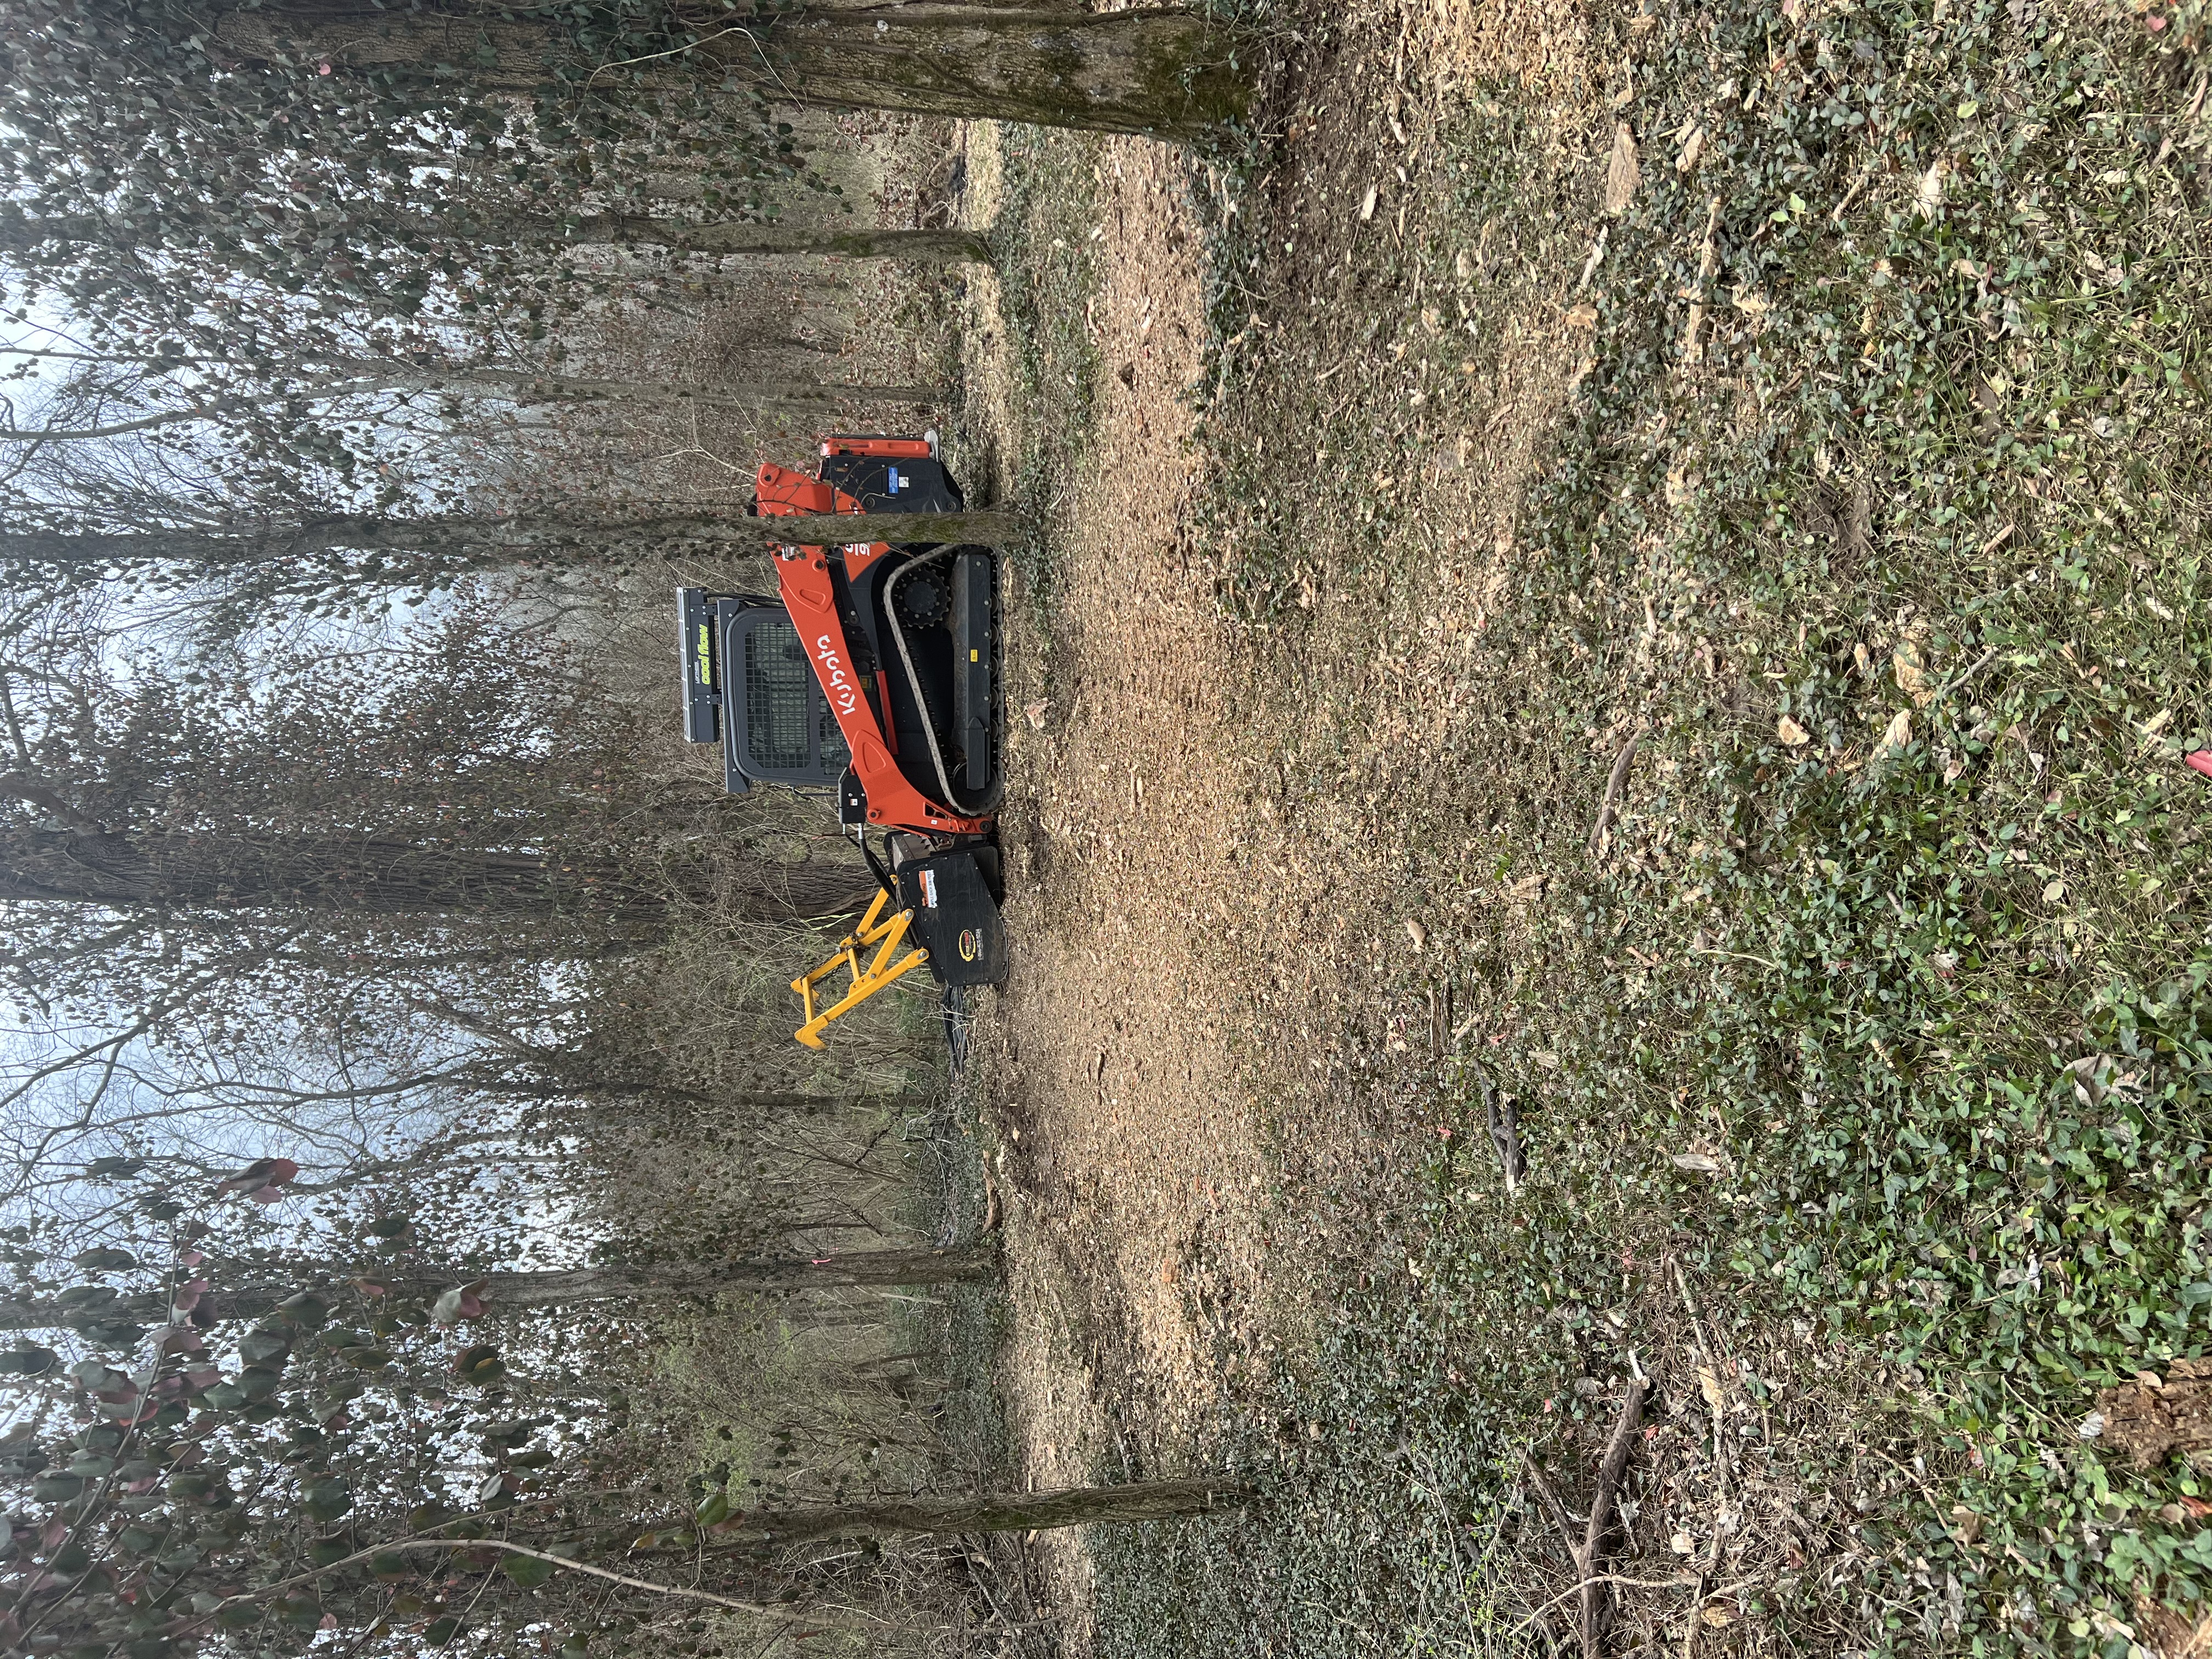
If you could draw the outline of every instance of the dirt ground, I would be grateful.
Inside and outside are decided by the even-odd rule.
[[[1018,1474],[1040,1486],[1230,1469],[1263,1489],[1250,1514],[1188,1528],[1032,1539],[1036,1630],[1074,1654],[1428,1652],[1564,1640],[1549,1612],[1577,1595],[1612,1425],[1650,1395],[1619,1500],[1611,1650],[1763,1654],[2121,1637],[2201,1602],[2196,1477],[2166,1467],[2129,1492],[2094,1446],[2096,1393],[2199,1353],[2176,1290],[2199,1263],[2074,1242],[2197,1202],[2169,1179],[2106,1191],[1956,1149],[1954,1124],[1988,1133],[1997,1078],[2074,1135],[2106,1107],[2048,1084],[2053,1057],[2094,1070],[2106,992],[2080,976],[2093,927],[2146,982],[2201,946],[2144,909],[2109,927],[2075,893],[2154,852],[2132,827],[2198,787],[2179,757],[2204,677],[2133,613],[2135,585],[2159,580],[2158,620],[2182,616],[2202,533],[2174,516],[2157,554],[2055,567],[2022,526],[2069,514],[2073,538],[2196,496],[2201,459],[2180,445],[2124,488],[2079,445],[2189,431],[2188,405],[2103,408],[2071,433],[2057,369],[2039,432],[1984,489],[1994,398],[2038,362],[2092,366],[2185,313],[2100,301],[2114,227],[2181,238],[2197,187],[2165,161],[2200,137],[2206,70],[2112,52],[2031,7],[1917,16],[1815,3],[1766,15],[1631,3],[1570,12],[1447,1],[1310,11],[1255,56],[1263,128],[1231,165],[1134,142],[970,127],[956,167],[960,218],[993,231],[998,271],[968,280],[956,465],[1042,526],[1009,580],[1011,984],[977,1012],[973,1087],[1005,1218],[1010,1309],[1000,1379]],[[1911,109],[1984,110],[1959,88],[2002,80],[2016,138],[1932,168]],[[2140,788],[2098,852],[2000,848],[2103,788]],[[1984,280],[2059,245],[2040,193],[2056,167],[2117,193],[2066,216],[2080,246],[2002,298]],[[2008,334],[2011,306],[2041,331],[1971,398],[1923,398]],[[2160,112],[2158,130],[2071,114],[2090,82]],[[1518,1103],[1528,1168],[1516,1185],[1489,1145],[1492,1100]],[[2136,734],[2064,783],[2051,757],[2085,732]],[[2093,638],[2113,665],[2158,663],[2155,686],[2078,670]],[[1956,256],[1958,226],[1999,239],[1985,264]],[[2036,596],[1996,627],[1991,594]]]
[[[999,1127],[1014,1323],[1006,1356],[1010,1424],[1036,1486],[1074,1485],[1101,1462],[1152,1463],[1219,1385],[1212,1340],[1253,1340],[1270,1230],[1253,1083],[1235,1051],[1237,1030],[1251,1024],[1250,992],[1240,972],[1259,954],[1253,878],[1237,843],[1249,770],[1229,726],[1235,661],[1183,515],[1194,467],[1186,391],[1200,373],[1202,240],[1183,200],[1185,160],[1169,148],[1134,140],[1107,144],[1100,165],[1099,212],[1110,228],[1105,279],[1089,325],[1104,362],[1129,368],[1109,380],[1089,486],[1067,514],[1083,531],[1069,546],[1043,638],[1018,590],[1008,610],[1027,622],[1009,637],[1013,739],[1005,833],[1012,927],[1026,945],[1017,974],[981,1027],[977,1060]],[[1057,1534],[1044,1554],[1069,1606],[1081,1607],[1089,1574],[1079,1537]]]
[[[1097,350],[1098,419],[1078,498],[1054,505],[1069,530],[1045,605],[1010,596],[1012,752],[1004,830],[1018,969],[978,1027],[977,1078],[998,1128],[1013,1324],[1006,1358],[1009,1425],[1036,1486],[1077,1484],[1099,1468],[1180,1473],[1177,1456],[1238,1375],[1308,1328],[1319,1258],[1390,1246],[1364,1213],[1430,1126],[1409,1119],[1439,1053],[1470,1036],[1455,1003],[1446,942],[1511,924],[1471,915],[1465,901],[1404,906],[1387,798],[1452,763],[1468,731],[1457,674],[1468,641],[1497,623],[1514,551],[1509,503],[1542,456],[1575,360],[1563,295],[1543,292],[1485,370],[1486,418],[1434,434],[1425,476],[1383,481],[1424,518],[1433,558],[1382,600],[1301,572],[1300,606],[1320,613],[1297,660],[1255,641],[1222,602],[1217,552],[1194,519],[1195,393],[1205,391],[1205,222],[1221,178],[1173,148],[1127,138],[1104,144],[1095,175],[1103,268],[1085,329]],[[1346,160],[1369,155],[1385,126],[1419,157],[1437,85],[1499,52],[1497,25],[1443,7],[1394,17],[1316,88],[1285,195],[1334,226],[1306,262],[1317,290],[1393,222],[1401,244],[1417,190],[1368,213]],[[992,283],[978,284],[969,368],[991,426],[1018,431]],[[1080,1651],[1091,1571],[1083,1535],[1066,1532],[1037,1544]],[[969,132],[965,216],[988,225],[998,207],[994,131]],[[1529,55],[1528,78],[1581,86],[1575,41],[1534,28],[1510,35]],[[1437,962],[1426,1001],[1391,998],[1382,985],[1409,952]],[[1362,315],[1351,307],[1316,325],[1347,334]],[[1407,79],[1408,45],[1440,70]],[[1287,422],[1278,442],[1327,440]]]

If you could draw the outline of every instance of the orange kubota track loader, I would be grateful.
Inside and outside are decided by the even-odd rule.
[[[997,555],[990,547],[857,541],[836,547],[786,546],[776,550],[776,596],[678,590],[687,738],[722,744],[726,787],[738,793],[767,783],[830,793],[884,890],[860,924],[824,966],[793,982],[806,1011],[799,1039],[817,1047],[827,1021],[920,964],[948,988],[1000,982],[1007,970],[996,829],[1003,736]],[[754,511],[764,518],[799,514],[959,512],[965,503],[928,438],[833,435],[822,440],[813,476],[769,463],[758,470]],[[854,988],[825,1013],[819,1010],[814,987],[840,965],[852,971]],[[868,843],[871,827],[884,834],[883,856]]]

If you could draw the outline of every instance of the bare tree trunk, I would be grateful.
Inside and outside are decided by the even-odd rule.
[[[276,397],[322,404],[387,392],[465,391],[487,394],[518,404],[604,401],[688,408],[729,405],[829,413],[854,402],[930,403],[943,395],[931,388],[829,383],[797,378],[754,380],[714,386],[557,376],[525,368],[482,365],[441,367],[362,362],[350,376],[319,380],[299,378],[296,368],[282,374],[282,384],[225,393],[127,418],[71,427],[0,428],[0,442],[95,441],[264,409]],[[131,404],[142,402],[134,387]]]
[[[114,572],[166,563],[232,571],[344,554],[411,556],[405,568],[386,557],[370,574],[393,583],[410,579],[415,569],[450,572],[541,557],[608,563],[681,545],[756,550],[767,544],[823,544],[856,539],[854,520],[841,516],[757,519],[739,513],[604,511],[502,516],[454,515],[416,518],[335,515],[234,530],[163,529],[117,532],[0,532],[0,565],[90,581]],[[1006,513],[869,514],[866,540],[1005,543],[1018,538],[1021,520]]]
[[[702,222],[631,215],[584,216],[565,220],[520,216],[441,218],[393,211],[309,224],[338,236],[379,237],[409,242],[514,246],[596,245],[656,246],[683,253],[766,256],[809,255],[897,259],[926,264],[990,263],[994,255],[981,233],[956,228],[913,229],[857,226],[798,228],[739,222]],[[112,244],[118,229],[98,216],[0,215],[0,252],[22,254],[54,243]],[[147,228],[141,223],[131,234],[142,242]]]
[[[793,103],[995,119],[1195,140],[1243,115],[1249,95],[1223,33],[1200,14],[1173,8],[1105,12],[915,0],[905,4],[818,5],[733,27],[703,21],[690,56],[630,70],[629,83],[686,84],[735,78]],[[260,58],[311,57],[343,70],[453,76],[462,64],[472,83],[487,90],[537,94],[557,69],[582,63],[562,30],[483,10],[459,16],[426,11],[273,4],[222,8],[214,24],[219,40],[242,56]]]
[[[708,1547],[786,1545],[839,1536],[898,1533],[945,1534],[1046,1529],[1089,1524],[1176,1519],[1242,1505],[1257,1494],[1252,1483],[1225,1477],[1146,1481],[1123,1486],[951,1498],[889,1498],[842,1504],[763,1509],[748,1511],[702,1531]]]
[[[360,391],[482,386],[529,397],[691,404],[783,404],[828,409],[856,401],[929,402],[945,395],[940,388],[824,381],[811,378],[755,378],[708,386],[565,376],[523,366],[486,363],[439,363],[404,357],[384,358],[307,355],[276,361],[234,357],[186,357],[145,353],[106,353],[0,348],[0,356],[144,371],[217,370],[244,375],[297,374],[307,369],[333,371],[332,380],[307,387],[313,395],[330,396]],[[781,341],[777,349],[827,350],[814,342]]]
[[[552,226],[520,222],[487,228],[495,234],[510,232],[518,241],[550,235],[571,245],[655,246],[685,253],[769,256],[812,255],[890,258],[927,264],[991,263],[994,258],[988,240],[981,233],[957,228],[797,228],[732,222],[702,223],[641,216],[587,216]],[[435,227],[435,221],[423,221],[426,228]]]
[[[744,521],[755,539],[785,545],[834,545],[862,539],[893,543],[958,543],[1003,544],[1017,540],[1024,529],[1020,515],[1001,511],[975,511],[961,513],[871,514],[865,517],[865,536],[856,535],[856,519],[845,514],[773,516]]]
[[[602,400],[690,407],[706,405],[776,406],[828,412],[853,403],[872,402],[923,404],[935,402],[945,394],[939,389],[921,386],[830,383],[809,379],[759,379],[706,386],[556,376],[522,368],[473,366],[447,370],[427,368],[409,380],[394,376],[393,384],[435,390],[448,387],[482,389],[516,401]]]
[[[179,909],[319,912],[373,916],[465,915],[541,919],[660,915],[665,902],[657,892],[632,885],[613,862],[584,856],[483,851],[368,836],[157,831],[124,833],[96,827],[40,827],[11,819],[0,823],[0,899]]]
[[[941,1249],[884,1249],[821,1257],[474,1274],[458,1269],[442,1275],[415,1275],[385,1279],[387,1298],[431,1297],[465,1284],[482,1283],[481,1297],[489,1313],[595,1302],[635,1301],[730,1291],[780,1293],[822,1289],[922,1286],[988,1279],[998,1270],[995,1251],[987,1244]],[[0,1330],[28,1331],[70,1328],[84,1319],[160,1323],[169,1317],[166,1296],[142,1294],[118,1297],[97,1307],[64,1307],[54,1300],[27,1298],[0,1302]],[[218,1317],[244,1319],[263,1316],[305,1287],[297,1282],[216,1291],[210,1298]]]

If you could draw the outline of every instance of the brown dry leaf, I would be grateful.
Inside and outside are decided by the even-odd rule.
[[[1886,729],[1882,741],[1882,747],[1895,750],[1902,750],[1910,745],[1912,735],[1911,710],[1900,710],[1893,717]]]
[[[1916,188],[1916,203],[1923,217],[1932,217],[1942,204],[1948,167],[1948,160],[1939,157],[1921,177]]]
[[[1735,1622],[1736,1615],[1732,1608],[1718,1604],[1705,1607],[1700,1610],[1700,1617],[1705,1625],[1715,1628],[1723,1628]]]
[[[2134,1603],[2135,1622],[2141,1646],[2157,1659],[2204,1659],[2212,1655],[2212,1612],[2196,1616],[2175,1612],[2139,1594]]]
[[[1598,315],[1595,305],[1585,302],[1576,306],[1566,313],[1565,319],[1568,326],[1574,328],[1595,327]]]
[[[1707,1154],[1691,1152],[1669,1154],[1670,1160],[1677,1168],[1687,1172],[1706,1174],[1720,1174],[1721,1166],[1717,1160]]]
[[[1899,686],[1919,705],[1925,706],[1935,696],[1935,688],[1929,684],[1925,659],[1919,647],[1910,641],[1901,642],[1893,648],[1892,660],[1893,674]]]
[[[1368,222],[1372,219],[1378,199],[1379,186],[1370,185],[1362,201],[1358,216],[1361,222]]]
[[[1032,727],[1038,730],[1042,730],[1050,705],[1048,700],[1042,700],[1026,704],[1023,712]]]
[[[1788,715],[1783,715],[1777,720],[1777,735],[1782,742],[1790,746],[1802,746],[1810,742],[1810,734],[1806,729]]]
[[[1709,1366],[1700,1364],[1697,1369],[1697,1376],[1701,1394],[1708,1407],[1716,1410],[1726,1409],[1726,1397],[1717,1373]]]
[[[1675,162],[1676,170],[1686,173],[1693,171],[1701,157],[1706,137],[1706,130],[1702,125],[1692,129],[1684,143]]]
[[[2139,1469],[2151,1468],[2175,1450],[2188,1453],[2212,1449],[2212,1358],[2176,1359],[2167,1366],[2161,1387],[2135,1382],[2100,1392],[2094,1413],[2103,1419],[2102,1443],[2118,1452],[2125,1452]]]
[[[1625,211],[1632,200],[1641,182],[1638,146],[1628,123],[1617,123],[1604,191],[1604,211],[1608,215],[1618,215]]]
[[[1406,921],[1405,927],[1414,950],[1419,951],[1425,951],[1428,936],[1425,925],[1419,920],[1408,918]]]

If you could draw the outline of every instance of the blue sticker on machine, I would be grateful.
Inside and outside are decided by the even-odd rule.
[[[888,485],[887,493],[896,495],[902,487],[902,478],[896,466],[887,469]]]

